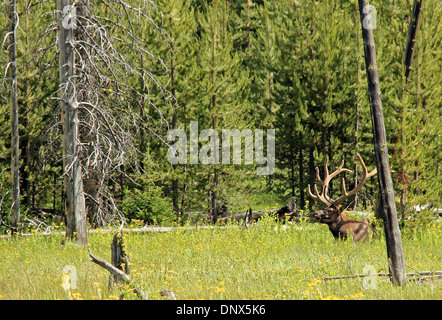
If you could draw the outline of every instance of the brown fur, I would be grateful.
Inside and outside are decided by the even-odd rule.
[[[350,220],[345,214],[340,212],[339,209],[333,206],[331,206],[324,209],[313,212],[313,218],[317,221],[328,225],[331,232],[336,239],[346,239],[350,234],[354,241],[361,241],[365,240],[369,238],[370,234],[373,234],[373,230],[368,219],[364,219],[360,221]]]

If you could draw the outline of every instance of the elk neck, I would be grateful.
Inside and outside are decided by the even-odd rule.
[[[344,213],[340,213],[337,217],[333,222],[329,224],[330,229],[333,228],[338,228],[346,222],[350,220]]]
[[[328,224],[329,228],[329,229],[333,235],[336,239],[341,238],[345,238],[346,236],[346,234],[341,233],[341,228],[346,222],[350,220],[344,213],[340,213],[334,221]]]

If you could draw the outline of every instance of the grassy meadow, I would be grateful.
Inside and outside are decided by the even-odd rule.
[[[326,225],[303,223],[282,227],[270,218],[265,218],[257,224],[245,229],[236,225],[189,230],[180,226],[169,232],[125,233],[125,244],[130,256],[131,276],[137,284],[145,289],[151,299],[166,299],[159,294],[162,289],[170,289],[178,299],[442,299],[442,284],[434,281],[414,281],[401,288],[392,286],[386,277],[378,277],[372,286],[367,287],[361,279],[351,279],[324,281],[320,277],[363,273],[364,266],[371,265],[378,271],[388,272],[385,242],[382,234],[370,241],[355,244],[351,241],[335,241]],[[0,239],[0,299],[117,299],[124,293],[126,299],[137,299],[128,286],[108,290],[109,273],[89,260],[88,249],[95,255],[110,262],[110,245],[114,233],[103,233],[91,233],[89,237],[89,248],[81,248],[71,243],[63,243],[64,236],[58,232],[50,236],[36,235],[17,239],[7,238]],[[420,271],[442,270],[442,227],[440,223],[433,223],[421,228],[417,228],[403,234],[404,253],[409,272]],[[69,269],[75,272],[77,281],[71,279],[71,290],[64,290],[69,287],[66,276]]]

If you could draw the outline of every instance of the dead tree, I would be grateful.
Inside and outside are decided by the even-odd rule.
[[[151,101],[147,93],[153,90],[164,99],[164,103],[169,103],[170,94],[149,70],[154,65],[156,70],[167,69],[162,60],[149,51],[149,44],[142,34],[144,27],[149,26],[167,41],[167,37],[151,16],[161,14],[152,2],[143,2],[133,5],[125,1],[105,2],[97,6],[87,0],[78,1],[71,7],[74,11],[67,9],[72,3],[66,0],[59,0],[58,17],[60,37],[69,38],[68,42],[60,40],[60,64],[63,68],[61,86],[62,98],[60,103],[64,109],[68,105],[74,112],[64,114],[65,133],[76,138],[69,146],[75,156],[68,153],[64,155],[66,173],[65,180],[69,173],[79,179],[71,179],[76,185],[76,191],[84,197],[77,196],[78,201],[86,203],[86,211],[91,225],[100,226],[105,224],[119,212],[112,195],[117,191],[122,192],[126,169],[132,172],[144,171],[138,164],[127,160],[139,155],[146,157],[136,144],[136,135],[141,131],[152,135],[163,142],[168,123],[157,106]],[[48,26],[45,30],[45,38],[52,31],[54,27]],[[62,28],[62,20],[68,25],[75,25],[75,28]],[[71,132],[67,131],[68,124],[76,128]],[[135,85],[142,79],[143,87]],[[149,108],[150,117],[143,109]],[[147,66],[143,66],[142,61],[148,61]],[[72,20],[67,17],[70,12]],[[39,52],[46,52],[44,48]]]
[[[126,284],[131,285],[134,287],[134,293],[142,300],[148,300],[148,296],[146,292],[141,288],[138,287],[132,280],[129,275],[128,275],[121,270],[113,266],[113,265],[102,259],[94,256],[89,249],[89,256],[91,261],[107,270],[121,281]]]
[[[17,72],[17,41],[16,32],[18,25],[17,21],[16,2],[15,0],[10,0],[9,16],[10,24],[10,29],[8,34],[9,40],[9,69],[11,85],[10,91],[11,103],[11,147],[12,151],[11,155],[12,187],[12,219],[11,224],[13,232],[17,230],[20,219],[20,186],[19,165],[20,167],[19,158],[20,153],[19,146],[19,128],[18,95]]]
[[[166,99],[171,95],[151,72],[149,68],[167,69],[162,60],[153,55],[149,50],[150,46],[142,34],[142,29],[149,25],[161,35],[162,31],[161,26],[156,25],[150,14],[160,14],[154,4],[147,2],[141,2],[136,7],[125,1],[102,3],[108,13],[104,16],[94,4],[86,0],[81,0],[76,13],[78,25],[76,47],[79,57],[76,67],[82,79],[77,88],[80,95],[79,106],[82,126],[80,138],[82,145],[81,161],[86,169],[85,176],[85,192],[90,223],[99,226],[103,225],[118,211],[113,198],[113,191],[109,190],[110,185],[119,186],[122,193],[122,179],[112,180],[116,177],[125,176],[126,167],[132,165],[129,171],[138,172],[144,169],[127,159],[139,154],[145,156],[136,144],[136,135],[140,132],[150,134],[160,139],[168,127],[168,123],[157,106],[153,104],[146,92],[154,90]],[[147,114],[157,112],[160,125],[156,127],[157,121]],[[168,41],[166,35],[163,41]],[[149,108],[149,112],[144,111]]]
[[[129,257],[124,248],[123,232],[122,230],[115,234],[112,241],[111,246],[111,264],[119,270],[123,271],[123,264],[124,266],[124,273],[129,276],[130,274]],[[111,288],[115,284],[119,283],[121,280],[121,278],[114,274],[111,274],[108,283],[108,287]]]
[[[393,284],[400,286],[406,284],[406,272],[401,239],[394,196],[394,191],[389,164],[387,143],[380,90],[379,73],[376,63],[376,54],[373,31],[366,22],[371,19],[368,0],[358,0],[362,30],[368,87],[368,92],[372,122],[374,141],[374,149],[378,174],[378,179],[381,203],[380,207],[384,221],[389,266]]]
[[[75,43],[76,50],[79,58],[75,68],[75,72],[78,76],[78,81],[76,85],[77,95],[77,99],[79,103],[79,117],[82,122],[87,123],[88,115],[83,106],[83,102],[87,103],[95,100],[94,93],[94,89],[96,80],[93,76],[92,68],[94,67],[95,59],[94,53],[91,49],[92,41],[90,37],[91,21],[90,0],[80,0],[75,3],[76,12],[75,10],[76,27],[74,31]],[[102,189],[100,186],[100,172],[101,162],[94,164],[87,162],[86,172],[83,178],[87,215],[91,226],[101,226],[99,222],[95,218],[101,215],[99,211],[104,209],[102,204],[103,200],[100,194]],[[97,130],[89,130],[88,126],[84,126],[80,129],[79,138],[83,145],[83,151],[82,158],[88,158],[90,152],[94,152],[94,145],[96,140]]]
[[[408,82],[412,70],[411,65],[412,65],[414,50],[419,22],[420,13],[423,0],[414,0],[412,12],[409,24],[407,41],[405,51],[404,65],[405,67],[405,76]]]
[[[60,87],[61,96],[60,101],[60,109],[62,110],[63,132],[63,155],[65,199],[66,229],[66,237],[76,239],[79,245],[86,246],[88,242],[86,211],[83,187],[83,178],[80,160],[79,130],[78,107],[78,103],[76,98],[74,69],[75,67],[75,59],[73,43],[73,30],[75,21],[71,11],[72,7],[71,0],[58,0],[57,3],[59,16],[58,20],[59,24],[59,44],[60,48],[59,65]]]

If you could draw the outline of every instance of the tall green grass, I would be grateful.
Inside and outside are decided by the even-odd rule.
[[[432,281],[410,282],[404,287],[393,287],[388,279],[379,277],[374,288],[367,288],[361,279],[352,279],[325,281],[320,279],[325,276],[346,275],[353,273],[362,273],[365,266],[372,265],[378,271],[387,272],[386,244],[382,236],[367,242],[354,244],[350,241],[335,241],[325,225],[314,224],[288,225],[285,229],[270,218],[266,218],[247,229],[235,225],[189,230],[183,227],[174,228],[171,232],[126,233],[124,238],[130,257],[131,276],[137,284],[145,289],[152,299],[163,299],[158,292],[168,288],[180,299],[442,299],[442,284]],[[0,299],[117,299],[124,293],[126,299],[136,299],[129,287],[107,289],[109,273],[89,260],[87,249],[78,247],[70,243],[62,244],[64,238],[60,233],[49,236],[37,235],[16,239],[9,238],[0,240]],[[442,270],[442,229],[440,224],[430,224],[403,237],[404,253],[409,272],[435,270]],[[94,255],[110,261],[110,245],[113,233],[91,233],[89,247]],[[70,289],[63,269],[72,265],[77,276],[76,289]]]

